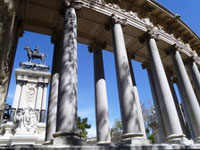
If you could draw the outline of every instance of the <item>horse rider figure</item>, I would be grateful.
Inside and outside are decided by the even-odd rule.
[[[34,50],[34,54],[38,54],[39,52],[39,46],[37,44],[36,47]]]

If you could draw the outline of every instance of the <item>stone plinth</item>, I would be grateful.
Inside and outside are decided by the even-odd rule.
[[[49,71],[49,67],[44,64],[35,63],[29,62],[20,63],[20,68],[16,69],[15,68],[16,84],[16,89],[14,98],[11,110],[11,116],[10,121],[1,125],[3,133],[0,137],[0,145],[33,145],[37,144],[38,145],[43,143],[45,138],[45,130],[46,126],[45,121],[46,108],[46,103],[47,87],[50,80],[51,75]]]

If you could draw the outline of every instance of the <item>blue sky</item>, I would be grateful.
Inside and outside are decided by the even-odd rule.
[[[95,122],[94,85],[93,57],[93,54],[88,52],[88,45],[78,44],[78,115],[82,117],[88,117],[88,122],[93,126],[88,132],[90,137],[96,135]],[[119,102],[117,89],[117,85],[113,53],[105,51],[103,51],[104,66],[107,90],[109,110],[110,126],[112,126],[116,118],[120,118]],[[156,0],[173,12],[180,15],[182,20],[193,30],[200,36],[200,25],[199,12],[200,0],[190,0],[192,1],[184,0]],[[17,52],[14,65],[14,69],[19,67],[19,62],[26,61],[28,60],[26,53],[23,48],[27,45],[33,50],[38,43],[39,46],[39,50],[49,55],[46,60],[46,64],[51,68],[53,53],[53,44],[51,44],[49,36],[29,32],[25,32],[24,36],[20,39],[17,48]],[[148,100],[152,101],[151,93],[147,75],[146,70],[142,70],[140,62],[132,61],[134,71],[137,85],[139,93],[140,100],[147,103],[147,99]],[[10,104],[12,104],[16,83],[13,70],[7,101]]]

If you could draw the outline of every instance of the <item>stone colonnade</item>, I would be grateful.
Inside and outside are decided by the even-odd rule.
[[[184,107],[184,115],[181,113],[180,108],[173,85],[171,77],[166,75],[156,43],[157,36],[150,30],[148,30],[144,37],[149,57],[149,65],[147,69],[157,117],[160,139],[160,143],[166,142],[171,143],[182,143],[187,142],[191,135],[195,142],[199,142],[200,130],[200,117],[197,115],[200,114],[200,110],[198,102],[179,52],[179,48],[175,46],[171,48],[170,52],[180,86],[180,95],[181,93]],[[72,1],[64,4],[68,6],[64,10],[64,35],[57,36],[55,43],[52,77],[48,113],[46,142],[53,141],[53,144],[57,145],[70,144],[78,144],[82,142],[79,137],[77,130],[76,120],[77,118],[77,24],[76,9],[81,7],[81,3]],[[146,139],[144,124],[136,85],[132,69],[133,69],[127,54],[123,35],[122,26],[126,25],[126,20],[120,18],[113,14],[110,20],[110,24],[112,31],[114,54],[118,87],[121,115],[123,127],[123,143],[133,144],[136,143],[149,143]],[[95,96],[96,116],[97,130],[97,136],[98,144],[107,144],[111,143],[109,128],[108,109],[105,77],[103,64],[102,51],[105,47],[105,43],[94,41],[89,47],[90,52],[94,52]],[[200,78],[198,69],[194,61],[191,61],[188,66],[190,69],[198,93],[200,96]],[[188,133],[187,126],[189,126],[190,133]]]

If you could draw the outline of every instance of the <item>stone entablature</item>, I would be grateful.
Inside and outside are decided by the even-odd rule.
[[[102,0],[94,0],[90,1],[86,0],[82,0],[83,4],[83,7],[89,8],[108,16],[111,16],[112,14],[116,14],[117,16],[127,20],[127,25],[133,26],[138,29],[144,32],[146,32],[150,30],[152,31],[152,34],[158,34],[159,40],[161,40],[169,44],[170,45],[178,45],[180,51],[190,57],[194,57],[194,55],[196,59],[195,60],[199,65],[200,63],[200,58],[197,56],[195,55],[197,54],[194,49],[193,51],[192,49],[188,43],[184,43],[179,37],[178,39],[172,34],[168,34],[160,24],[159,26],[159,24],[155,26],[150,20],[149,18],[140,18],[138,14],[138,13],[131,11],[127,11],[124,9],[120,8],[120,6],[116,4],[106,3]],[[103,6],[103,10],[102,8]]]

